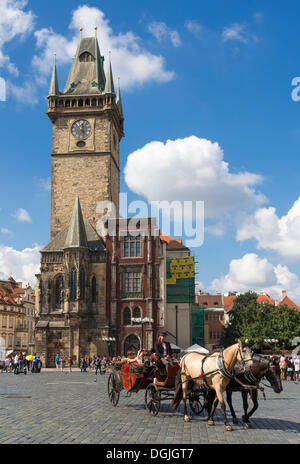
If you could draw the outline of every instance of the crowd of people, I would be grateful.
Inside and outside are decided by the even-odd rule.
[[[26,356],[26,353],[20,352],[16,352],[6,356],[3,362],[3,366],[2,368],[3,372],[7,373],[12,372],[16,374],[19,373],[36,372],[40,372],[43,363],[40,357],[35,354]]]
[[[300,378],[300,359],[297,357],[295,357],[281,356],[279,363],[281,372],[281,380],[292,381],[298,383],[298,382]]]

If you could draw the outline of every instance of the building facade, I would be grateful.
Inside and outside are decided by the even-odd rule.
[[[166,283],[167,295],[166,327],[170,341],[180,347],[185,349],[191,345],[192,333],[192,326],[191,309],[194,303],[195,287],[195,266],[194,257],[191,256],[190,249],[184,246],[181,239],[175,239],[162,234],[161,239],[166,242],[167,270],[167,279]]]
[[[6,281],[0,281],[0,336],[5,343],[5,348],[6,352],[22,351],[27,353],[32,354],[34,346],[35,312],[35,298],[32,289],[29,285],[24,289],[21,282],[17,282],[11,277]]]

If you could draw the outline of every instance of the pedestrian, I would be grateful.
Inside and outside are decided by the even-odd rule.
[[[280,376],[281,380],[285,380],[286,378],[286,371],[287,367],[286,358],[282,355],[280,359],[279,365],[280,367]]]
[[[292,379],[293,369],[293,365],[291,361],[289,359],[287,362],[287,381],[291,381]]]
[[[300,359],[298,358],[294,358],[293,362],[294,366],[294,377],[295,383],[299,383],[298,382],[300,375]]]
[[[63,372],[65,365],[65,360],[63,356],[60,358],[60,368],[61,372]]]
[[[56,368],[59,369],[60,365],[60,357],[58,353],[55,358],[55,360]]]
[[[33,372],[37,373],[38,371],[38,362],[36,353],[34,353],[33,358],[33,365],[32,372]]]
[[[100,355],[98,355],[95,361],[95,366],[96,370],[95,371],[95,375],[97,375],[97,372],[99,368],[99,372],[101,376],[102,374],[101,365],[102,361],[101,360]]]
[[[72,371],[72,358],[69,356],[67,361],[69,369],[70,374]]]
[[[16,354],[14,358],[14,372],[16,375],[19,365],[19,357],[17,353]]]
[[[4,369],[6,373],[8,373],[10,368],[11,362],[10,358],[8,357],[6,357],[5,360],[5,367]]]
[[[19,371],[21,372],[23,370],[24,366],[24,359],[23,354],[21,351],[19,354]]]

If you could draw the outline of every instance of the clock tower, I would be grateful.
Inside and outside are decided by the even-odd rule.
[[[79,192],[83,217],[88,220],[95,227],[98,219],[101,214],[96,212],[98,201],[109,200],[115,204],[117,218],[119,214],[119,144],[124,134],[123,129],[123,114],[120,89],[115,92],[111,63],[109,58],[106,77],[104,71],[104,58],[101,54],[96,34],[95,37],[81,38],[72,65],[64,92],[59,91],[56,65],[54,61],[53,71],[48,99],[48,115],[53,125],[52,140],[51,213],[51,240],[60,232],[68,226],[72,213],[76,191]]]

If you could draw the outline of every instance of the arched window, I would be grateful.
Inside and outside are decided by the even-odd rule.
[[[83,100],[81,99],[79,99],[78,104],[79,107],[82,107],[83,105]]]
[[[63,278],[60,274],[60,276],[58,276],[55,282],[55,308],[60,308],[63,302],[62,300],[63,284]]]
[[[93,276],[92,281],[92,303],[96,303],[97,295],[97,293],[96,278],[97,277]]]
[[[126,356],[128,351],[133,351],[138,352],[138,351],[140,348],[140,343],[138,337],[135,335],[130,335],[125,339],[124,344],[124,355]]]
[[[73,268],[71,272],[70,287],[70,296],[71,300],[76,300],[77,294],[77,272],[75,268]]]
[[[141,316],[141,311],[139,307],[135,307],[133,311],[133,317],[136,318],[140,318]]]
[[[87,52],[85,52],[80,55],[79,60],[81,62],[90,62],[95,61],[94,56]]]
[[[131,313],[130,308],[126,307],[123,312],[123,325],[131,325]]]
[[[83,268],[80,269],[79,278],[80,295],[80,299],[84,299],[85,297],[85,272]]]

